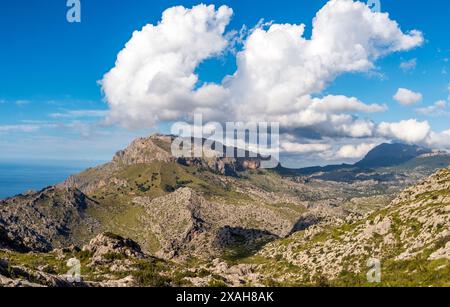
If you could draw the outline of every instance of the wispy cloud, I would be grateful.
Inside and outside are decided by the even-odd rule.
[[[15,104],[20,107],[30,104],[32,102],[29,100],[17,100],[16,99]]]
[[[2,98],[4,99],[0,99],[0,104],[13,104],[19,107],[22,107],[27,105],[31,103],[32,103],[32,101],[27,99],[22,99],[14,100],[6,99]]]
[[[415,58],[410,60],[404,61],[403,60],[400,64],[400,68],[404,71],[409,71],[415,69],[417,65],[417,59]]]
[[[443,100],[440,100],[436,102],[431,106],[416,109],[417,112],[424,115],[433,116],[450,116],[450,111],[446,110],[447,106],[447,102]]]
[[[0,128],[0,133],[3,132],[34,132],[40,129],[41,127],[40,125],[26,124],[20,124],[16,125],[1,125]]]
[[[86,138],[90,137],[94,135],[105,135],[105,134],[109,127],[106,127],[100,123],[85,122],[83,121],[75,120],[67,122],[50,121],[34,120],[23,120],[16,124],[0,125],[0,133],[6,133],[13,137],[15,133],[34,133],[39,132],[45,129],[54,129],[54,132],[59,132],[66,131],[63,133],[74,133],[81,136]]]
[[[104,117],[107,115],[108,111],[104,110],[68,110],[63,112],[53,113],[49,115],[52,118],[74,118],[93,117]]]

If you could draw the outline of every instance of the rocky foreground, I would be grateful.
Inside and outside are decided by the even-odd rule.
[[[98,287],[119,286],[285,286],[344,285],[353,286],[374,285],[367,282],[368,261],[379,261],[383,278],[377,285],[450,286],[450,169],[441,170],[419,184],[405,190],[393,199],[393,194],[406,183],[405,176],[386,176],[369,172],[370,178],[347,182],[328,181],[311,176],[288,176],[278,171],[258,170],[258,159],[176,159],[170,153],[171,137],[158,135],[137,140],[116,155],[110,163],[87,170],[56,186],[0,201],[0,286]]]

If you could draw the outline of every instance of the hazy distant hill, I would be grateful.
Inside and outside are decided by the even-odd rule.
[[[360,161],[354,164],[331,165],[322,167],[312,167],[297,169],[285,169],[280,167],[276,170],[281,174],[288,176],[301,176],[328,181],[347,182],[374,180],[382,182],[395,181],[401,180],[401,178],[417,180],[431,174],[438,169],[446,167],[450,164],[450,154],[442,152],[433,152],[429,149],[413,145],[395,143],[393,144],[381,144],[373,149]]]
[[[402,164],[407,162],[417,157],[422,155],[431,153],[432,151],[428,149],[414,145],[411,145],[395,143],[393,144],[382,144],[376,147],[369,152],[364,159],[355,164],[356,167],[365,168],[372,168],[394,166]]]

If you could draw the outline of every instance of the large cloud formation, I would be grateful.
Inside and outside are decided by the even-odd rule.
[[[157,25],[148,24],[140,31],[136,31],[118,56],[115,67],[104,76],[101,85],[110,108],[108,120],[129,127],[149,127],[161,121],[190,119],[194,113],[202,113],[206,120],[229,121],[279,121],[283,131],[293,136],[295,140],[283,146],[287,151],[312,152],[329,149],[328,146],[312,145],[304,139],[337,138],[393,138],[407,142],[423,142],[430,134],[428,123],[414,120],[398,123],[387,123],[377,124],[368,119],[361,117],[362,113],[384,112],[388,107],[380,104],[366,104],[354,97],[329,95],[321,96],[328,84],[341,74],[355,72],[366,72],[374,69],[376,60],[393,52],[404,51],[420,46],[424,40],[421,32],[414,30],[403,33],[397,23],[389,18],[389,14],[373,12],[363,3],[350,0],[330,0],[314,17],[311,39],[304,36],[305,24],[279,24],[259,25],[248,33],[237,55],[237,70],[233,75],[225,77],[221,84],[201,83],[195,70],[202,61],[223,54],[234,40],[226,29],[234,11],[227,6],[199,5],[189,9],[180,6],[167,9]],[[367,142],[362,146],[342,149],[341,153],[351,157],[368,149]],[[410,131],[406,134],[401,131],[405,127]]]
[[[225,49],[228,43],[224,33],[232,15],[232,9],[222,5],[217,11],[213,6],[198,5],[191,9],[187,9],[179,6],[168,9],[163,14],[161,22],[157,25],[148,24],[140,31],[135,31],[132,37],[123,50],[118,55],[115,67],[105,75],[101,82],[105,97],[110,106],[110,119],[130,127],[141,127],[152,126],[158,121],[178,119],[187,113],[215,107],[227,90],[218,85],[205,85],[195,90],[199,78],[194,72],[198,65],[206,59],[219,54]]]
[[[419,122],[413,119],[411,120],[407,120],[401,121],[397,123],[389,123],[383,122],[379,125],[378,130],[381,135],[386,137],[404,141],[410,143],[419,143],[425,140],[425,139],[429,134],[431,129],[428,122]]]

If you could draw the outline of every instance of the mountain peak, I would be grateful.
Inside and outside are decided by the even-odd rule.
[[[113,159],[113,162],[127,164],[125,165],[142,164],[148,164],[155,161],[168,162],[174,162],[175,158],[170,154],[170,149],[172,137],[163,135],[156,134],[149,137],[136,139],[125,149],[117,152]]]
[[[232,176],[236,176],[237,172],[249,169],[260,169],[261,161],[261,157],[251,158],[249,152],[245,152],[245,157],[224,157],[219,154],[221,150],[215,151],[211,154],[205,155],[205,151],[202,152],[203,156],[199,157],[185,156],[181,157],[177,156],[172,153],[172,143],[175,137],[172,135],[155,134],[148,137],[139,138],[135,140],[125,149],[117,152],[113,159],[113,163],[126,165],[149,164],[154,162],[175,163],[187,166],[194,166],[225,175]],[[225,147],[221,143],[216,143],[215,148]],[[190,154],[193,154],[193,146],[192,142]],[[207,140],[203,139],[201,145]],[[237,148],[232,148],[235,153]],[[227,149],[224,153],[229,151]],[[187,137],[185,140],[189,140]]]
[[[381,167],[385,167],[392,166],[407,162],[419,156],[426,154],[433,153],[430,149],[415,145],[411,145],[399,143],[383,143],[373,149],[366,155],[364,159],[354,165],[362,168]]]

